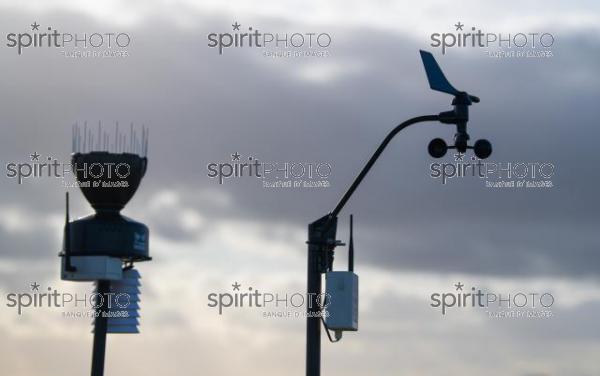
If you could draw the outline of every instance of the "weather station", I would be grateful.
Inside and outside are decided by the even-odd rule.
[[[102,376],[104,372],[104,363],[107,333],[138,333],[140,273],[135,269],[134,263],[150,260],[148,241],[149,231],[147,226],[122,215],[121,211],[134,195],[147,169],[148,132],[144,127],[140,137],[131,124],[129,136],[120,131],[117,122],[113,137],[104,131],[99,123],[97,131],[88,129],[87,123],[82,127],[75,125],[73,131],[71,165],[80,190],[96,213],[70,222],[69,215],[69,196],[67,191],[63,249],[61,253],[61,279],[69,281],[94,283],[94,332],[91,376]]]
[[[334,249],[344,244],[336,238],[337,220],[339,214],[391,140],[402,130],[411,125],[426,122],[437,122],[454,125],[456,130],[453,145],[449,147],[443,139],[435,138],[429,143],[428,152],[434,158],[442,158],[449,149],[455,149],[463,154],[470,148],[478,158],[484,159],[490,156],[492,151],[491,143],[486,140],[478,140],[472,146],[468,145],[470,137],[466,130],[469,117],[469,107],[473,104],[481,102],[479,98],[454,88],[446,78],[432,54],[421,50],[420,54],[431,90],[453,95],[452,109],[437,114],[420,116],[409,119],[392,129],[370,158],[331,212],[308,225],[307,295],[310,300],[307,310],[306,345],[306,376],[320,376],[321,348],[321,324],[325,329],[328,337],[333,343],[341,340],[344,331],[358,331],[358,277],[354,271],[353,219],[350,215],[349,265],[347,271],[333,271]],[[326,294],[322,295],[322,278],[324,274],[326,282]],[[331,336],[330,331],[334,331],[335,339]]]

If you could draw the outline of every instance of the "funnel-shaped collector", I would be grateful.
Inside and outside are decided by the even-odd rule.
[[[85,197],[95,210],[99,212],[119,212],[134,195],[146,171],[147,165],[147,158],[132,153],[112,153],[104,151],[94,151],[87,153],[76,153],[72,155],[73,172]]]

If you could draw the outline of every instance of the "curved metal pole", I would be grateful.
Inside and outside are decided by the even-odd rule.
[[[407,120],[396,127],[389,133],[355,179],[352,184],[342,197],[336,206],[330,214],[330,217],[336,217],[343,208],[351,196],[367,174],[394,136],[406,127],[416,123],[430,121],[439,121],[439,115],[426,115],[424,116],[420,116]]]

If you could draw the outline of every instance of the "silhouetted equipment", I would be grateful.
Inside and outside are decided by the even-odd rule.
[[[306,348],[306,376],[320,376],[321,322],[324,324],[328,337],[334,342],[329,333],[329,328],[335,330],[337,340],[341,339],[341,333],[345,330],[358,330],[358,277],[353,273],[354,265],[353,227],[351,217],[348,272],[333,271],[334,249],[342,243],[336,239],[337,217],[348,201],[392,139],[404,128],[417,123],[434,121],[457,126],[454,138],[454,145],[449,147],[443,139],[435,138],[428,145],[429,154],[435,158],[441,158],[446,154],[448,149],[455,149],[461,153],[473,148],[476,156],[482,159],[489,157],[492,151],[491,144],[486,140],[479,140],[472,146],[468,145],[467,123],[469,119],[469,105],[480,102],[478,97],[456,89],[447,80],[432,54],[424,51],[420,51],[422,60],[431,89],[453,95],[452,110],[433,115],[418,116],[407,120],[392,129],[375,151],[331,212],[309,224],[308,231],[307,295],[309,300],[307,305]],[[332,295],[327,308],[331,310],[332,316],[326,319],[322,317],[323,310],[319,305],[319,299],[322,295],[322,274],[326,274],[327,293]]]
[[[469,113],[468,108],[471,104],[480,102],[479,98],[464,91],[459,91],[452,86],[445,76],[432,54],[421,50],[420,53],[429,83],[431,89],[455,96],[452,102],[454,109],[450,111],[443,112],[439,114],[439,121],[443,123],[455,124],[457,131],[454,137],[454,146],[450,147],[444,143],[434,140],[429,144],[428,150],[431,156],[435,158],[439,158],[445,155],[448,149],[455,149],[461,153],[465,153],[467,149],[472,149],[478,144],[476,141],[475,146],[469,146],[468,142],[470,138],[467,132],[467,123],[469,119]],[[480,140],[487,144],[480,144],[479,150],[475,150],[476,156],[481,159],[485,159],[491,155],[492,148],[490,143],[486,140]]]
[[[488,140],[484,139],[479,139],[481,140],[476,141],[473,147],[475,155],[479,158],[481,159],[485,159],[491,155],[492,151],[492,146],[490,142]]]
[[[94,335],[92,366],[92,376],[103,376],[106,339],[106,333],[138,333],[140,273],[134,269],[134,262],[150,260],[148,243],[149,231],[147,226],[124,216],[119,213],[134,195],[147,169],[148,131],[143,127],[141,137],[137,136],[132,123],[129,138],[120,132],[117,122],[113,142],[99,124],[97,134],[88,129],[86,121],[83,131],[76,124],[73,128],[73,140],[72,169],[78,185],[86,199],[95,210],[94,214],[73,221],[69,221],[69,198],[67,193],[66,215],[61,268],[61,279],[73,281],[91,281],[95,283],[94,305],[96,312],[93,331]]]
[[[446,143],[443,139],[439,138],[436,138],[431,141],[430,142],[428,146],[428,151],[431,156],[435,158],[441,158],[447,153],[448,147]]]

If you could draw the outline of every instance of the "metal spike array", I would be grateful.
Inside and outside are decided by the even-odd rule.
[[[110,307],[108,310],[107,329],[107,333],[139,333],[139,311],[140,307],[139,303],[140,287],[139,289],[141,276],[135,268],[123,270],[123,279],[110,282]],[[119,294],[127,294],[129,298],[127,307],[119,307],[118,302],[121,306],[128,300],[122,296],[119,297]],[[97,291],[97,282],[94,282],[95,292]],[[92,333],[95,331],[92,328]]]
[[[95,151],[105,151],[113,153],[126,153],[137,154],[142,157],[146,157],[148,150],[149,129],[142,125],[141,134],[140,138],[132,122],[130,125],[129,135],[119,130],[119,122],[115,122],[115,127],[114,134],[110,134],[110,132],[103,130],[102,123],[98,121],[98,126],[96,131],[92,130],[92,126],[88,127],[87,121],[84,121],[83,127],[76,123],[72,125],[72,153],[87,153]]]

